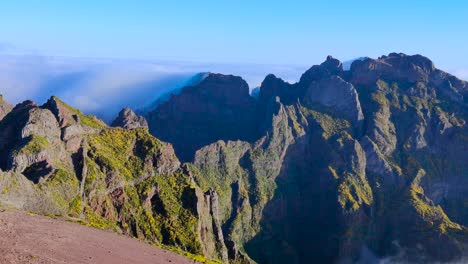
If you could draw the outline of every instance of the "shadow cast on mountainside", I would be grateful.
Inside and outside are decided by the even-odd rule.
[[[176,153],[180,160],[185,162],[192,161],[197,150],[219,140],[238,140],[247,141],[252,143],[261,137],[258,126],[262,121],[258,103],[249,93],[249,86],[242,78],[237,76],[210,73],[202,76],[199,81],[182,89],[179,93],[170,95],[167,101],[161,103],[152,111],[146,115],[150,131],[154,136],[173,145]]]
[[[261,231],[246,244],[245,248],[250,257],[259,263],[332,263],[338,254],[338,237],[340,230],[337,216],[339,207],[335,195],[336,188],[330,179],[326,178],[325,169],[321,164],[326,164],[326,156],[324,151],[327,147],[324,142],[317,142],[313,145],[307,143],[313,140],[312,136],[306,135],[297,139],[295,143],[289,146],[279,175],[275,180],[277,187],[273,199],[268,202],[262,214],[262,219],[260,223]]]

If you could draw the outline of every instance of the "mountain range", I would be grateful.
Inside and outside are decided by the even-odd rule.
[[[436,68],[431,60],[423,56],[392,53],[377,59],[362,57],[344,68],[340,61],[330,56],[321,64],[309,68],[296,83],[289,83],[271,74],[265,77],[255,98],[251,96],[248,83],[239,76],[209,73],[164,98],[143,113],[124,108],[111,126],[94,116],[85,114],[54,96],[41,106],[29,100],[13,106],[0,98],[0,203],[41,214],[69,217],[86,225],[113,230],[153,244],[168,246],[175,250],[192,254],[199,261],[233,263],[372,263],[384,260],[393,263],[451,263],[467,260],[468,226],[468,107],[468,83]]]

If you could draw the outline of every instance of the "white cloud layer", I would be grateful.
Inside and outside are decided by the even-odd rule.
[[[55,95],[71,105],[80,109],[86,113],[95,114],[109,123],[122,107],[129,106],[134,109],[140,109],[150,105],[162,95],[174,89],[180,88],[187,84],[194,75],[201,72],[214,72],[242,76],[249,84],[252,89],[259,86],[267,74],[272,73],[290,82],[296,82],[308,66],[294,66],[251,64],[221,64],[185,62],[151,61],[138,61],[107,59],[91,59],[60,57],[48,57],[30,53],[10,55],[2,54],[2,50],[10,51],[16,49],[7,43],[0,43],[0,94],[4,95],[7,100],[15,104],[28,99],[35,101],[39,104],[44,103],[50,96]],[[460,69],[452,71],[455,76],[468,81],[468,69]]]
[[[35,101],[39,104],[44,103],[50,96],[55,95],[71,105],[80,109],[86,113],[94,114],[109,122],[113,119],[121,108],[127,106],[137,109],[147,106],[154,102],[159,96],[172,90],[183,86],[196,74],[200,72],[217,72],[242,76],[252,88],[258,86],[268,73],[273,73],[288,81],[296,82],[307,67],[303,67],[245,64],[216,64],[187,62],[147,61],[138,61],[103,59],[93,59],[50,57],[31,54],[23,55],[10,55],[0,54],[0,94],[4,95],[7,100],[15,104],[28,99]],[[5,44],[3,48],[6,49],[10,47]]]

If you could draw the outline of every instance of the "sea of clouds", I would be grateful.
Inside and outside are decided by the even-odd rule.
[[[229,63],[207,63],[176,61],[87,58],[46,56],[32,52],[11,52],[15,47],[2,44],[0,48],[0,94],[4,95],[5,99],[14,104],[27,100],[32,100],[42,105],[52,95],[57,96],[69,104],[88,114],[93,114],[110,123],[122,108],[128,106],[135,110],[146,109],[162,96],[188,85],[198,73],[209,72],[238,75],[244,78],[248,82],[251,89],[259,86],[267,74],[272,73],[288,82],[295,83],[311,65],[278,65]],[[468,70],[462,70],[451,71],[457,76],[468,81]],[[352,61],[346,61],[343,65],[348,68]]]
[[[80,109],[86,113],[96,115],[109,123],[122,107],[128,106],[136,110],[148,107],[161,96],[188,84],[196,74],[203,72],[215,72],[242,76],[249,84],[251,89],[258,86],[267,74],[273,73],[288,81],[295,82],[307,68],[306,66],[293,66],[250,64],[203,63],[172,61],[154,61],[114,59],[100,59],[46,56],[34,54],[0,54],[0,94],[3,94],[6,100],[14,104],[27,100],[32,100],[40,104],[44,103],[51,95],[57,96],[69,104]]]

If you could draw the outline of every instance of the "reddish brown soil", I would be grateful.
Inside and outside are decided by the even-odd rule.
[[[193,263],[193,261],[171,252],[138,241],[134,239],[113,233],[73,223],[25,213],[20,211],[7,210],[0,213],[0,263],[68,263],[73,264],[77,263],[122,264],[126,263],[158,264],[166,263],[177,264]]]

